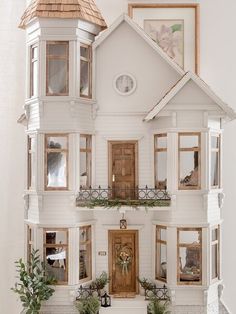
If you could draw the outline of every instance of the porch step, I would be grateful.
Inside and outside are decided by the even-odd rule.
[[[137,296],[134,298],[112,298],[111,301],[112,306],[107,308],[101,308],[99,312],[101,314],[146,314],[147,312],[147,306],[148,302],[144,300],[144,296]]]

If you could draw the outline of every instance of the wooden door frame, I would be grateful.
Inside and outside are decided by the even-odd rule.
[[[115,141],[108,141],[108,186],[112,187],[112,145],[117,144],[126,144],[130,143],[131,144],[135,144],[135,151],[134,149],[135,157],[135,171],[134,175],[135,181],[135,187],[138,186],[139,179],[138,174],[138,140],[117,140]]]
[[[111,294],[113,293],[111,288],[112,286],[112,240],[111,242],[112,236],[110,236],[114,233],[118,233],[133,232],[135,235],[135,258],[136,256],[135,264],[136,272],[135,276],[136,282],[135,281],[136,290],[136,294],[139,294],[139,284],[137,278],[138,276],[139,278],[139,230],[129,229],[123,230],[117,229],[115,230],[108,230],[108,271],[110,280],[109,281],[109,293]]]

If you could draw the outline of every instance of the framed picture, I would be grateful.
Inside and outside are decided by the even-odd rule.
[[[199,74],[199,4],[136,4],[128,4],[128,11],[129,15],[167,54],[171,58],[181,67],[186,71],[191,71]]]

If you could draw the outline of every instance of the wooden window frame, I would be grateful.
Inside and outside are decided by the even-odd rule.
[[[32,137],[28,136],[27,137],[27,190],[32,189],[32,161],[33,157],[32,142]]]
[[[84,225],[79,227],[80,231],[82,229],[86,229],[86,233],[90,228],[90,239],[85,241],[81,241],[79,238],[79,252],[80,250],[81,245],[86,245],[86,248],[89,247],[89,255],[90,253],[89,260],[89,268],[90,276],[87,277],[82,279],[79,278],[79,283],[83,283],[88,282],[92,280],[92,257],[93,259],[92,252],[92,225]],[[80,266],[79,268],[79,277],[80,275]]]
[[[202,228],[177,228],[177,285],[191,285],[195,286],[196,285],[202,285],[202,243]],[[199,236],[200,256],[200,263],[201,267],[200,268],[200,272],[199,276],[200,280],[198,281],[180,281],[180,268],[179,261],[180,257],[179,250],[181,247],[186,247],[186,248],[192,245],[193,244],[181,243],[180,242],[180,231],[195,231],[199,232]]]
[[[68,284],[68,280],[69,264],[69,232],[67,228],[44,228],[43,231],[43,257],[45,265],[46,265],[46,248],[57,248],[57,247],[61,248],[61,247],[65,248],[66,252],[66,280],[64,281],[58,281],[57,280],[56,285],[63,285]],[[46,241],[46,232],[48,231],[61,231],[66,232],[66,243],[68,244],[47,244]]]
[[[162,137],[166,137],[166,142],[167,140],[167,133],[162,133],[160,134],[155,134],[154,137],[154,176],[155,188],[159,189],[158,178],[157,168],[158,160],[158,152],[166,152],[167,154],[167,145],[166,148],[158,148],[158,141],[157,139]],[[166,189],[167,187],[167,181],[166,183]],[[156,161],[157,159],[157,163]]]
[[[33,74],[34,64],[35,63],[37,62],[38,64],[38,55],[39,49],[38,44],[34,44],[30,46],[30,98],[35,97],[38,93],[35,94],[34,87],[34,79],[35,79]],[[33,49],[34,49],[37,48],[37,58],[33,58]],[[37,74],[38,76],[38,72],[37,70]]]
[[[50,40],[46,42],[46,96],[69,96],[69,41],[50,41]],[[66,92],[64,93],[51,93],[48,91],[49,75],[49,64],[50,60],[66,60],[67,67],[66,84]],[[52,45],[60,45],[58,44],[65,45],[66,47],[66,54],[62,56],[56,55],[50,55],[49,52],[49,46]]]
[[[27,255],[27,262],[30,262],[31,260],[31,256],[34,246],[34,234],[33,236],[34,229],[31,227],[33,226],[27,225],[27,253],[26,251]]]
[[[211,189],[219,189],[221,186],[221,134],[217,133],[211,133],[210,136],[210,152],[211,164],[212,162],[212,153],[218,153],[218,185],[211,185],[212,173],[210,167],[210,183]],[[212,148],[211,143],[212,137],[217,137],[219,140],[219,147],[217,148]]]
[[[92,183],[92,135],[86,134],[80,134],[80,140],[81,138],[81,137],[86,138],[86,148],[81,148],[80,146],[80,154],[84,152],[85,154],[86,152],[86,171],[88,174],[88,182],[86,186],[86,188],[87,188],[91,187]],[[87,144],[90,143],[90,147],[87,147]],[[80,158],[81,160],[81,155]]]
[[[200,190],[201,188],[201,133],[199,132],[179,132],[178,135],[178,190]],[[194,152],[197,151],[198,153],[198,185],[196,186],[181,186],[180,181],[180,158],[181,152]],[[198,136],[198,147],[196,148],[181,148],[180,145],[180,140],[181,136]]]
[[[210,229],[211,235],[211,282],[215,282],[219,280],[220,280],[220,225],[216,225],[218,226],[215,226]],[[217,270],[216,268],[217,276],[213,278],[213,271],[212,273],[213,267],[213,261],[212,248],[215,244],[217,247],[217,259],[216,263]],[[212,238],[212,234],[213,230],[216,230],[217,235],[217,239],[213,241]]]
[[[157,259],[157,244],[162,244],[166,246],[166,251],[167,249],[167,240],[161,240],[160,236],[161,232],[161,229],[166,230],[166,234],[167,232],[167,227],[162,225],[156,225],[156,234],[155,253],[156,251],[155,258],[155,276],[156,280],[162,281],[163,282],[167,282],[167,275],[166,278],[160,277],[158,274],[158,268],[160,268],[160,265],[158,266],[159,263]],[[166,263],[168,263],[167,260],[167,250],[166,253]]]
[[[69,190],[69,146],[69,135],[66,133],[61,134],[59,133],[47,133],[49,134],[45,134],[45,137],[44,142],[45,140],[44,149],[45,152],[44,155],[45,164],[44,169],[45,169],[44,176],[44,188],[47,192],[48,191]],[[49,187],[47,186],[48,180],[48,166],[47,159],[48,153],[52,153],[50,152],[61,153],[66,153],[66,187]],[[56,149],[48,148],[47,145],[48,140],[46,140],[50,137],[64,137],[68,140],[67,141],[66,149]]]
[[[82,47],[88,49],[88,58],[82,57],[80,51],[80,89],[81,87],[81,61],[87,62],[88,64],[88,76],[89,74],[88,82],[88,86],[89,90],[88,95],[82,95],[80,90],[80,97],[83,98],[91,99],[92,97],[92,49],[91,45],[81,43],[80,48]]]

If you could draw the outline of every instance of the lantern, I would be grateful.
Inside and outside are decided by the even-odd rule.
[[[106,293],[102,296],[101,297],[101,306],[104,307],[110,307],[111,305],[111,297],[105,292]]]
[[[124,213],[122,216],[122,219],[120,221],[120,229],[127,229],[127,221],[124,217]]]

